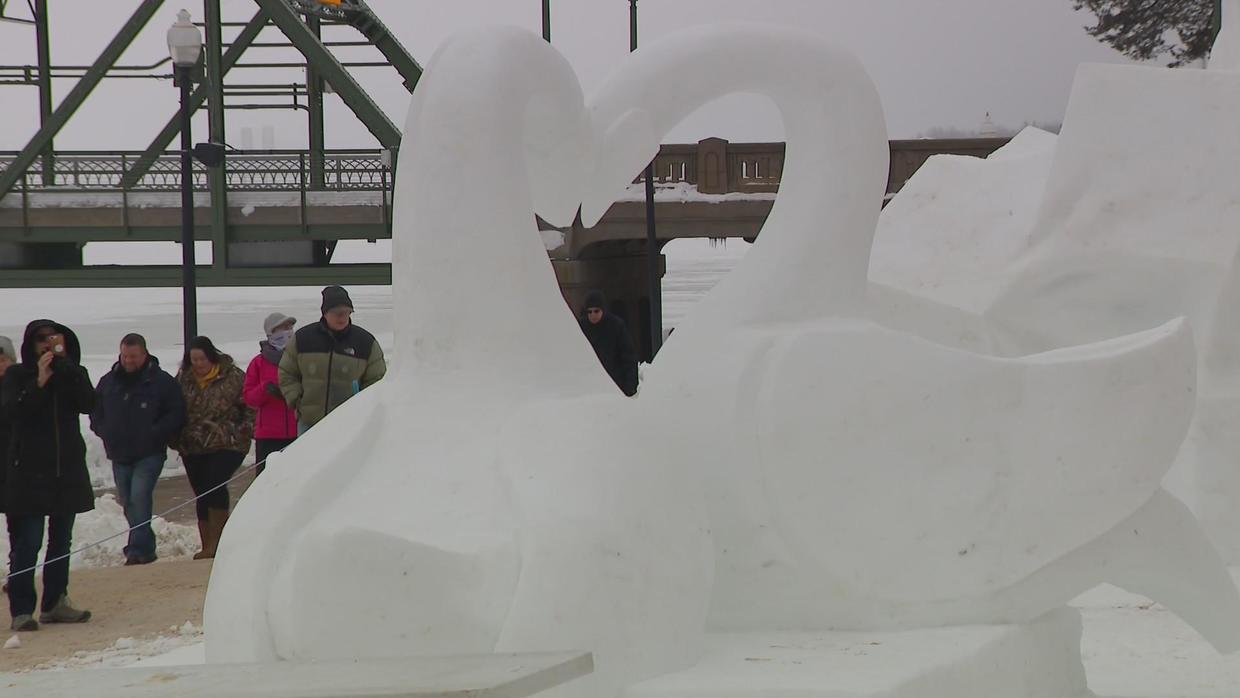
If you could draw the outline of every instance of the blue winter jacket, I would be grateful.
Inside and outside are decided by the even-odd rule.
[[[101,379],[96,389],[97,398],[95,408],[90,417],[91,428],[103,441],[108,458],[114,462],[130,463],[152,455],[165,453],[169,442],[183,427],[186,421],[186,407],[180,386],[174,378],[160,368],[158,360],[153,355],[137,377],[126,376],[118,361]]]

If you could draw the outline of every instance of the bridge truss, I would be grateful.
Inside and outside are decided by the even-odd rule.
[[[390,237],[389,192],[400,142],[400,130],[358,83],[352,72],[356,68],[393,67],[411,92],[423,69],[363,0],[255,0],[255,14],[246,22],[224,21],[218,0],[203,0],[204,49],[190,103],[192,110],[207,109],[210,142],[224,144],[226,112],[231,109],[291,109],[305,112],[308,149],[302,152],[231,153],[222,166],[194,170],[195,186],[206,194],[196,211],[195,238],[212,242],[212,264],[198,273],[203,284],[280,284],[347,280],[354,283],[387,283],[391,276],[387,265],[331,265],[332,254],[339,239]],[[132,153],[72,153],[56,151],[55,138],[104,79],[172,79],[170,59],[166,56],[148,65],[119,65],[117,61],[163,5],[165,0],[143,0],[90,66],[62,66],[50,62],[49,0],[0,0],[0,21],[29,25],[37,35],[36,64],[0,66],[0,87],[37,87],[41,125],[20,152],[0,154],[0,286],[45,285],[176,285],[175,270],[147,267],[117,268],[82,267],[81,247],[88,242],[112,240],[179,240],[179,227],[168,225],[131,226],[130,198],[180,187],[179,151],[168,150],[179,133],[178,112],[171,108],[168,121],[143,151]],[[324,94],[334,92],[374,137],[380,149],[367,152],[328,151],[325,147]],[[294,192],[299,195],[298,220],[237,225],[234,209],[246,210],[254,204],[230,205],[230,194],[244,202],[258,192]],[[104,193],[121,196],[121,226],[39,225],[54,204],[86,209]],[[377,220],[326,216],[315,222],[309,201],[351,190],[378,193]],[[231,71],[251,68],[304,70],[305,79],[289,84],[236,84],[229,81]],[[244,61],[250,48],[295,48],[298,61]],[[340,61],[331,48],[369,46],[378,50],[380,61]],[[53,108],[52,78],[76,78],[71,91]],[[361,37],[325,39],[325,27],[353,29]],[[39,196],[53,192],[60,196],[57,204]],[[269,98],[288,98],[284,103],[271,103]]]

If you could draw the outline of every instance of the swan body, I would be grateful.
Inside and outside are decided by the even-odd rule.
[[[1159,600],[1176,609],[1221,649],[1240,648],[1240,625],[1219,623],[1207,604],[1170,580],[1197,579],[1228,618],[1240,621],[1240,595],[1193,519],[1147,513],[1168,497],[1159,487],[1184,437],[1195,405],[1195,359],[1191,334],[1182,320],[1131,328],[1128,336],[1107,335],[1092,344],[1006,359],[944,346],[882,325],[871,309],[867,269],[887,173],[887,142],[881,105],[871,82],[855,60],[796,31],[737,26],[700,30],[642,50],[602,87],[590,110],[600,147],[595,175],[615,189],[652,154],[668,128],[709,101],[739,90],[768,96],[784,116],[788,145],[781,191],[761,235],[742,264],[708,295],[672,337],[646,375],[641,401],[656,416],[690,415],[683,438],[714,447],[695,461],[709,494],[717,564],[710,626],[717,629],[898,627],[1032,620],[1099,582],[1141,586],[1149,572],[1162,577]],[[1132,519],[1175,520],[1164,528],[1177,545],[1148,545],[1146,560],[1122,566],[1098,544]],[[608,193],[582,207],[587,223],[602,214]],[[750,48],[721,58],[705,48],[712,42]],[[680,65],[674,80],[659,80],[660,66]],[[1182,549],[1203,553],[1181,567]],[[1087,548],[1096,554],[1092,563],[1076,553]],[[1035,577],[1048,583],[1036,588],[1024,582]]]
[[[1208,69],[1213,70],[1221,70],[1234,71],[1240,70],[1240,0],[1222,0],[1222,11],[1220,31],[1214,42],[1208,61]]]

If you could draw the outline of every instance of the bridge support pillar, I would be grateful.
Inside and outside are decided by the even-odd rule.
[[[645,255],[627,256],[573,260],[552,260],[562,294],[575,315],[580,313],[586,296],[593,289],[603,291],[609,306],[606,310],[624,319],[642,361],[650,359],[652,346],[650,334],[650,302],[648,289]],[[659,255],[658,271],[660,280],[665,272],[665,258]]]
[[[69,269],[82,267],[82,245],[76,242],[58,243],[26,243],[0,242],[0,269]]]

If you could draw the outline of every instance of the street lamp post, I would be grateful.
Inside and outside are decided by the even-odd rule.
[[[195,266],[193,180],[191,118],[191,72],[201,56],[203,47],[201,33],[191,21],[189,12],[182,9],[167,35],[168,48],[174,65],[174,72],[180,91],[181,172],[182,246],[183,316],[184,345],[187,349],[190,342],[197,334],[196,309],[196,270]]]
[[[662,337],[661,286],[659,274],[659,252],[656,233],[655,208],[654,161],[647,165],[645,173],[646,248],[646,260],[648,284],[650,335],[651,343],[649,361],[653,361],[661,346]],[[637,0],[630,0],[630,52],[636,51],[638,46],[638,21]]]

